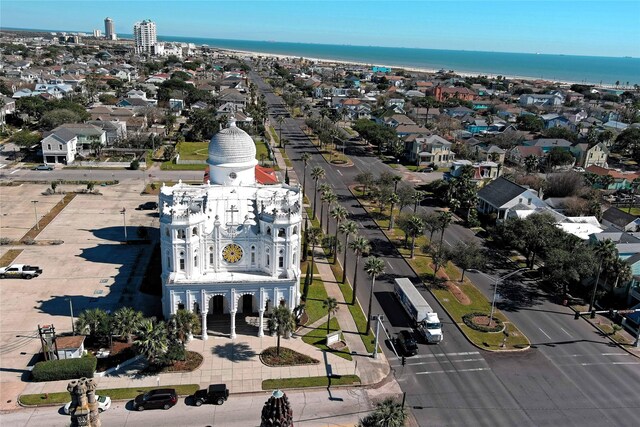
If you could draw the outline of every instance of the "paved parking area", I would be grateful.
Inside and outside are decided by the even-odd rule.
[[[134,210],[141,202],[156,200],[156,196],[140,196],[140,184],[122,184],[115,186],[98,188],[102,195],[80,194],[41,232],[36,241],[63,240],[61,245],[0,246],[0,255],[12,248],[24,250],[14,262],[38,265],[44,270],[41,276],[33,280],[7,279],[0,281],[0,410],[14,407],[17,395],[21,393],[26,384],[20,381],[34,353],[38,352],[40,344],[36,334],[38,324],[53,324],[59,332],[71,332],[70,298],[75,315],[88,308],[114,309],[122,305],[130,305],[140,309],[154,306],[154,298],[136,293],[145,268],[137,268],[138,264],[146,266],[146,260],[151,254],[151,245],[123,245],[125,219],[129,238],[136,238],[138,226],[157,227],[157,216],[150,211]],[[22,237],[35,223],[34,200],[38,202],[36,206],[38,217],[42,216],[62,199],[62,194],[47,196],[42,194],[48,186],[41,184],[24,184],[16,187],[0,187],[0,236],[15,239]],[[83,186],[63,185],[57,188],[58,192],[79,190]],[[125,215],[120,213],[126,207]]]

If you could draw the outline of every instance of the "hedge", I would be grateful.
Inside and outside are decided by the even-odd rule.
[[[493,316],[493,320],[496,324],[496,327],[490,327],[485,325],[481,325],[473,321],[473,319],[478,316],[479,317],[484,316],[488,317],[487,313],[477,312],[471,312],[473,313],[468,313],[463,316],[462,319],[465,325],[466,325],[472,329],[482,332],[501,332],[504,328],[503,322],[499,319]]]
[[[97,361],[95,357],[90,356],[80,358],[56,360],[40,362],[36,363],[32,371],[33,380],[37,382],[75,379],[83,377],[92,378],[96,369]]]

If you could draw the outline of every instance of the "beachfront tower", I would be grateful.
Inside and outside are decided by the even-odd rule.
[[[135,23],[133,29],[135,49],[136,53],[141,54],[145,53],[148,54],[153,54],[157,43],[157,35],[155,22],[148,20],[143,20],[145,21]]]
[[[115,33],[113,20],[109,17],[108,17],[104,19],[105,27],[105,38],[109,40],[116,40],[116,33]]]

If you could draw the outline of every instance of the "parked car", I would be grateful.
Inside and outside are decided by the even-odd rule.
[[[193,397],[195,406],[200,406],[204,403],[214,403],[218,405],[222,405],[228,398],[229,394],[229,391],[225,384],[215,384],[210,386],[206,389],[198,390]]]
[[[418,347],[416,341],[410,331],[406,330],[402,330],[398,335],[396,342],[402,352],[407,356],[412,356],[418,353]]]
[[[0,267],[0,279],[9,278],[16,278],[31,279],[40,275],[43,271],[40,267],[36,266],[27,265],[21,264],[13,264],[7,267]]]
[[[102,396],[96,395],[96,399],[98,404],[98,410],[100,413],[105,411],[110,408],[111,402],[111,398],[107,396]],[[64,413],[68,415],[70,414],[70,407],[72,402],[71,401],[66,404],[63,408]]]
[[[153,389],[146,393],[138,395],[134,400],[133,406],[135,410],[140,411],[147,409],[163,409],[167,410],[174,406],[177,402],[177,395],[175,389]]]
[[[33,170],[39,170],[50,171],[54,169],[54,167],[50,165],[46,164],[42,164],[33,168]]]
[[[150,201],[141,204],[135,209],[138,210],[155,210],[158,208],[158,204],[159,203]]]
[[[433,167],[426,167],[422,169],[421,168],[420,172],[427,173],[429,173],[434,171]]]

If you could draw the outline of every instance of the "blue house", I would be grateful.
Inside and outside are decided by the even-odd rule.
[[[391,67],[381,66],[373,66],[372,68],[372,72],[375,73],[379,72],[384,73],[390,73],[391,71]]]
[[[568,118],[555,114],[546,114],[541,116],[540,116],[544,122],[544,129],[548,129],[556,127],[562,127],[571,128],[572,124]]]

